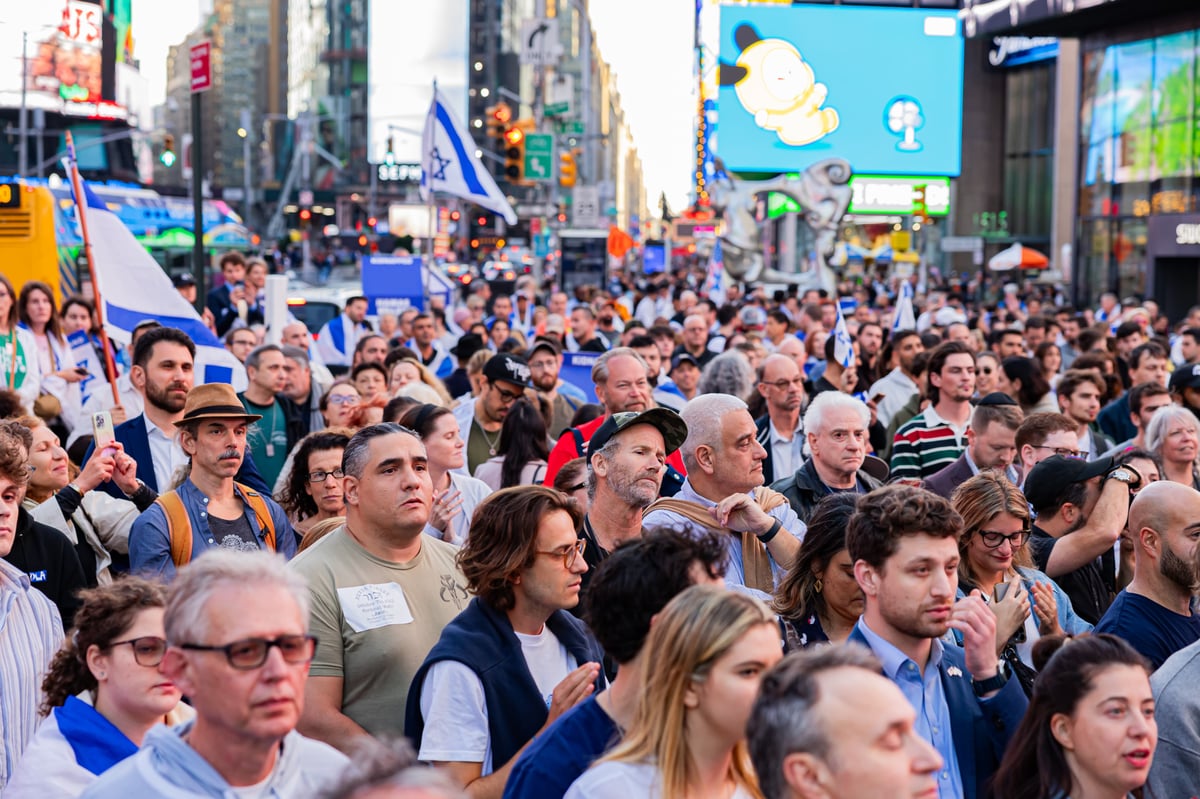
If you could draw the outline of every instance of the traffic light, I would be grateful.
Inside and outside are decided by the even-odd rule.
[[[385,162],[390,165],[394,163],[395,159],[394,141],[394,137],[389,134],[386,140]]]
[[[307,228],[309,225],[312,217],[312,213],[310,209],[305,207],[299,209],[298,216],[301,228]]]
[[[512,118],[512,110],[506,103],[500,102],[495,105],[487,107],[485,111],[487,138],[493,142],[497,150],[503,153],[505,132]]]
[[[575,186],[577,179],[578,166],[577,159],[581,152],[579,148],[572,149],[560,152],[559,175],[558,181],[560,186],[569,188]]]
[[[513,126],[507,129],[504,134],[505,146],[504,150],[505,164],[504,175],[510,183],[520,183],[524,178],[525,144],[525,133],[521,128]]]
[[[914,187],[913,193],[914,201],[914,209],[913,213],[915,221],[923,224],[929,222],[929,214],[926,196],[926,185],[919,185]]]
[[[163,142],[163,150],[159,157],[160,162],[167,168],[172,167],[176,160],[175,147],[175,137],[171,134],[165,134]]]

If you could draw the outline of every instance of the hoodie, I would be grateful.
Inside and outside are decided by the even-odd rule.
[[[238,799],[235,791],[214,768],[182,739],[192,727],[190,722],[175,728],[155,727],[146,735],[141,751],[107,771],[81,795],[82,799],[123,799],[152,796],[166,799],[212,797],[223,799]],[[304,737],[292,730],[283,740],[279,756],[261,796],[282,799],[318,795],[339,777],[349,760],[330,746]]]

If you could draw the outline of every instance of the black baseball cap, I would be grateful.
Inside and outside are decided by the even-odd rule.
[[[477,352],[485,348],[485,344],[481,335],[473,333],[467,333],[460,337],[454,347],[450,348],[450,353],[455,356],[462,362],[464,362]]]
[[[1170,376],[1169,387],[1171,391],[1181,392],[1186,388],[1195,388],[1200,389],[1200,364],[1186,364],[1176,369]]]
[[[587,446],[587,457],[589,467],[592,454],[598,451],[618,433],[634,425],[647,424],[657,429],[663,436],[666,454],[671,454],[679,448],[687,437],[687,425],[676,412],[663,406],[640,412],[619,412],[610,415],[593,434]]]
[[[1114,460],[1112,456],[1101,458],[1095,461],[1087,461],[1081,458],[1070,458],[1055,454],[1035,465],[1026,477],[1024,493],[1035,512],[1053,507],[1070,486],[1106,474],[1114,468]]]
[[[561,355],[562,349],[558,342],[551,338],[540,336],[534,340],[534,342],[527,352],[526,358],[531,360],[538,351],[543,349],[551,351],[556,356]]]
[[[675,354],[671,359],[671,363],[669,372],[673,372],[681,363],[688,362],[700,369],[697,359],[686,351]]]
[[[988,394],[980,399],[977,403],[978,406],[1017,406],[1018,402],[1008,395],[1002,392],[996,391]]]
[[[530,369],[526,360],[518,356],[510,354],[498,354],[489,359],[484,366],[483,375],[491,382],[506,382],[527,388],[533,388]]]
[[[190,272],[185,271],[175,275],[172,282],[176,289],[188,286],[194,286],[198,284],[194,277]]]

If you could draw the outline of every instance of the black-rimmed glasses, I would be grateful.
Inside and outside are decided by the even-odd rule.
[[[980,531],[979,535],[985,546],[990,549],[998,549],[1005,541],[1009,542],[1011,549],[1015,551],[1024,545],[1028,540],[1031,534],[1029,530],[1023,530],[1016,533],[1009,535],[993,531]]]
[[[324,483],[329,476],[339,479],[344,478],[344,471],[339,467],[331,471],[315,471],[308,473],[307,478],[310,483],[319,484]]]
[[[167,643],[163,638],[154,636],[146,636],[138,638],[113,642],[107,646],[111,649],[119,646],[128,645],[132,646],[135,662],[139,665],[146,667],[157,667],[163,659],[167,648]]]
[[[260,638],[248,638],[225,645],[180,644],[180,648],[185,650],[219,652],[224,654],[230,666],[240,670],[252,670],[260,667],[265,663],[271,647],[278,647],[284,660],[292,664],[301,664],[310,662],[314,656],[317,639],[310,635],[285,635],[272,640]]]
[[[1045,445],[1031,445],[1036,449],[1044,449],[1051,450],[1057,455],[1068,458],[1075,459],[1086,459],[1090,453],[1082,450],[1059,447],[1052,447]]]
[[[568,547],[549,551],[544,551],[536,550],[535,554],[541,555],[554,556],[562,559],[564,567],[569,570],[573,565],[578,557],[583,555],[587,543],[585,539],[578,539],[574,544]]]

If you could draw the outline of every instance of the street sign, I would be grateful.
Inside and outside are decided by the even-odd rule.
[[[526,180],[551,180],[553,173],[553,136],[549,134],[526,134],[525,142],[524,176]]]
[[[558,18],[536,18],[523,21],[521,28],[521,44],[520,61],[521,65],[544,66],[554,65],[562,54],[562,49],[559,38]]]
[[[209,90],[212,85],[211,62],[211,44],[209,40],[203,40],[191,46],[190,51],[190,62],[191,76],[190,89],[193,94]]]
[[[547,116],[564,116],[569,114],[574,96],[574,76],[567,74],[557,74],[548,88],[548,96],[543,113]]]
[[[594,185],[578,185],[574,188],[573,197],[573,222],[576,227],[591,228],[598,228],[603,226],[605,221],[601,213],[600,194],[598,187]]]
[[[574,120],[569,121],[563,120],[558,121],[558,133],[566,135],[582,136],[585,132],[584,126],[582,121]]]

